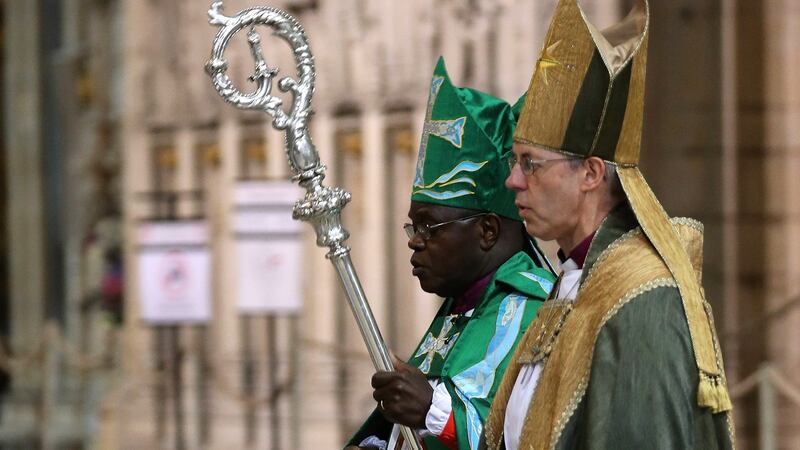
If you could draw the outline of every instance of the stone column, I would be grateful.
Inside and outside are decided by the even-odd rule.
[[[459,6],[452,4],[443,6],[443,13],[438,17],[439,27],[438,35],[441,43],[441,55],[444,56],[447,69],[450,76],[453,81],[457,85],[462,82],[464,69],[464,48],[465,40],[463,36],[465,32],[464,22],[458,17],[457,13]],[[432,69],[436,61],[430,61]]]
[[[766,314],[767,278],[768,269],[767,240],[769,219],[765,201],[767,180],[767,162],[765,144],[766,134],[764,93],[766,88],[765,26],[763,1],[736,0],[735,33],[735,67],[725,69],[734,71],[736,95],[735,113],[735,158],[737,176],[735,217],[736,223],[736,251],[739,263],[735,269],[737,297],[726,298],[726,302],[735,302],[737,324],[730,324],[730,334],[725,341],[735,340],[734,373],[737,379],[742,379],[756,372],[766,357],[766,325],[758,321]],[[758,394],[750,393],[737,400],[735,406],[738,445],[742,448],[756,447],[758,440]]]
[[[194,164],[195,138],[194,134],[190,128],[182,126],[176,130],[174,141],[177,161],[176,174],[176,189],[180,191],[190,191],[193,187],[192,181]],[[191,197],[183,196],[179,198],[177,209],[177,213],[180,218],[193,216],[197,213],[203,212],[198,207],[198,200]]]
[[[411,332],[412,327],[417,321],[413,300],[414,288],[417,283],[410,275],[409,257],[411,253],[407,246],[407,237],[401,229],[402,224],[409,221],[407,215],[418,142],[410,123],[406,122],[411,117],[403,117],[402,121],[396,121],[388,135],[387,150],[388,193],[387,251],[388,263],[387,295],[389,300],[388,306],[391,316],[388,326],[383,335],[392,349],[402,358],[407,357],[419,338]]]
[[[129,18],[123,31],[123,59],[126,67],[125,76],[122,82],[122,102],[125,106],[121,113],[122,170],[123,224],[123,241],[125,276],[125,303],[121,363],[124,383],[130,386],[126,389],[117,389],[108,394],[111,398],[104,402],[100,430],[94,441],[98,448],[124,448],[128,442],[136,442],[143,446],[156,447],[152,425],[152,392],[147,380],[150,374],[149,368],[153,358],[152,333],[137,319],[141,316],[138,300],[136,257],[137,220],[151,213],[148,203],[137,197],[137,193],[146,191],[152,184],[151,145],[144,121],[147,116],[147,99],[142,94],[146,79],[147,55],[142,22],[146,14],[146,4],[136,0],[129,0],[121,3],[122,16]]]
[[[470,87],[496,95],[496,80],[493,78],[496,71],[501,70],[495,65],[497,51],[490,40],[490,36],[494,35],[494,27],[496,11],[496,6],[488,6],[483,8],[480,15],[476,15],[472,22],[472,33],[468,40],[471,50],[472,80],[463,80],[470,83]]]
[[[363,173],[364,236],[359,237],[363,243],[362,266],[358,268],[363,285],[379,327],[383,330],[387,328],[385,284],[386,284],[386,256],[383,251],[386,235],[386,216],[385,155],[385,119],[381,111],[371,107],[362,114],[361,123],[363,142]]]
[[[9,222],[6,226],[9,234],[10,258],[9,264],[12,304],[12,331],[11,344],[15,351],[22,353],[32,350],[40,336],[43,316],[44,279],[41,270],[43,266],[43,238],[41,176],[41,122],[39,77],[40,73],[38,28],[39,24],[37,4],[21,0],[6,3],[5,60],[15,63],[6,65],[6,91],[4,95],[8,102],[9,110],[6,116],[6,164],[8,172]]]
[[[721,41],[720,49],[721,57],[720,85],[721,89],[721,136],[722,152],[721,163],[722,213],[721,222],[722,264],[721,291],[725,305],[718,331],[721,345],[725,352],[727,375],[730,384],[740,379],[738,367],[738,340],[729,337],[735,333],[739,318],[738,297],[738,248],[737,239],[739,227],[737,216],[739,202],[737,193],[738,171],[738,147],[737,124],[738,115],[737,64],[738,60],[736,35],[737,31],[736,0],[722,0],[720,29]]]
[[[496,33],[496,52],[495,59],[497,66],[494,70],[492,76],[496,77],[497,93],[500,97],[513,104],[521,94],[525,92],[533,72],[534,64],[536,59],[537,47],[532,38],[532,31],[536,26],[532,19],[534,15],[532,11],[536,2],[502,2],[498,14]]]
[[[765,135],[764,139],[766,224],[767,239],[766,260],[766,310],[770,312],[785,309],[784,313],[770,317],[768,327],[766,358],[772,362],[782,377],[800,389],[797,374],[800,369],[800,350],[797,344],[800,340],[800,247],[798,239],[800,225],[800,117],[800,5],[794,0],[763,0],[765,61],[761,67],[765,75],[764,108]],[[778,402],[777,440],[779,448],[791,448],[800,440],[800,407],[781,395]]]
[[[26,355],[35,351],[43,335],[43,323],[45,304],[44,216],[42,184],[41,99],[40,78],[41,74],[39,33],[40,21],[38,3],[22,0],[5,1],[5,41],[3,46],[5,53],[5,97],[7,108],[5,115],[5,153],[6,157],[8,222],[2,226],[7,231],[10,308],[10,345],[16,355]],[[41,418],[37,417],[35,400],[41,393],[42,371],[35,363],[32,368],[13,374],[11,391],[0,427],[0,442],[13,442],[24,447],[32,445],[41,429]]]
[[[225,114],[219,129],[219,142],[222,159],[219,180],[216,186],[221,214],[216,218],[213,233],[221,238],[215,244],[214,253],[217,258],[213,270],[218,271],[220,286],[215,292],[217,297],[214,304],[214,328],[212,332],[215,338],[215,351],[222,355],[221,360],[231,364],[238,363],[240,346],[238,316],[234,299],[230,294],[236,291],[236,277],[232,270],[236,265],[231,227],[232,193],[240,156],[239,147],[241,140],[241,128],[236,118],[237,111],[232,110]]]

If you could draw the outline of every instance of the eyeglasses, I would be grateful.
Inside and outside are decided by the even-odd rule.
[[[507,158],[507,163],[511,172],[518,162],[522,171],[526,176],[530,176],[538,169],[542,167],[545,163],[583,159],[580,157],[570,157],[550,159],[543,159],[537,160],[533,159],[528,155],[523,155],[519,160],[515,154],[511,153]]]
[[[489,213],[484,212],[448,221],[430,225],[424,223],[420,224],[415,224],[407,223],[402,226],[409,239],[413,239],[417,234],[425,241],[431,238],[432,231],[443,226],[454,223],[474,219],[489,214]]]

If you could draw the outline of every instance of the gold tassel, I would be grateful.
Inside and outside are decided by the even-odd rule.
[[[715,376],[709,376],[701,371],[698,389],[698,406],[710,408],[714,414],[732,410],[732,403],[729,394],[725,385],[722,381],[721,377]]]
[[[732,403],[726,386],[720,378],[714,387],[716,392],[717,402],[717,409],[713,412],[717,413],[724,412],[732,410]]]
[[[698,402],[699,406],[715,409],[717,403],[717,399],[714,394],[714,389],[710,378],[704,373],[700,371],[700,379],[698,387]]]

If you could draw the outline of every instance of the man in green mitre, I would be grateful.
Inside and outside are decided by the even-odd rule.
[[[505,159],[510,152],[516,120],[514,108],[504,101],[475,90],[453,86],[441,58],[434,71],[408,216],[411,222],[404,227],[413,253],[411,264],[423,290],[446,298],[408,363],[395,360],[395,372],[377,372],[372,379],[377,408],[348,443],[347,449],[382,449],[394,450],[407,448],[396,424],[406,425],[417,431],[427,449],[477,449],[484,421],[509,358],[540,304],[552,288],[554,276],[544,268],[546,261],[525,230],[514,204],[513,193],[502,185],[509,172]]]

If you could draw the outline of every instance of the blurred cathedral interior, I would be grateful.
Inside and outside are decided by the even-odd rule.
[[[286,223],[280,252],[253,222],[272,220],[271,210],[288,214],[300,191],[292,188],[282,135],[264,114],[239,111],[223,103],[204,70],[217,29],[208,24],[209,0],[1,0],[0,131],[0,449],[266,448],[279,449],[339,448],[374,406],[369,380],[373,368],[333,270],[308,225]],[[650,0],[652,23],[645,112],[642,170],[670,215],[693,217],[705,223],[704,287],[713,306],[734,405],[738,448],[767,450],[800,448],[800,145],[800,3],[796,0]],[[455,83],[491,93],[513,103],[527,89],[555,0],[225,0],[226,14],[267,3],[297,16],[309,37],[318,73],[310,132],[328,170],[327,183],[348,189],[353,199],[343,214],[354,261],[386,342],[400,356],[408,356],[440,304],[438,299],[421,291],[412,275],[404,230],[432,68],[441,54]],[[632,5],[629,0],[580,0],[590,20],[602,28],[618,21]],[[254,63],[244,35],[233,42],[227,56],[236,85],[248,90]],[[153,288],[166,296],[189,291],[200,306],[190,314],[154,309],[146,300]],[[262,31],[265,58],[284,75],[294,76],[294,59],[286,43]],[[248,266],[285,269],[290,276],[259,279]]]

